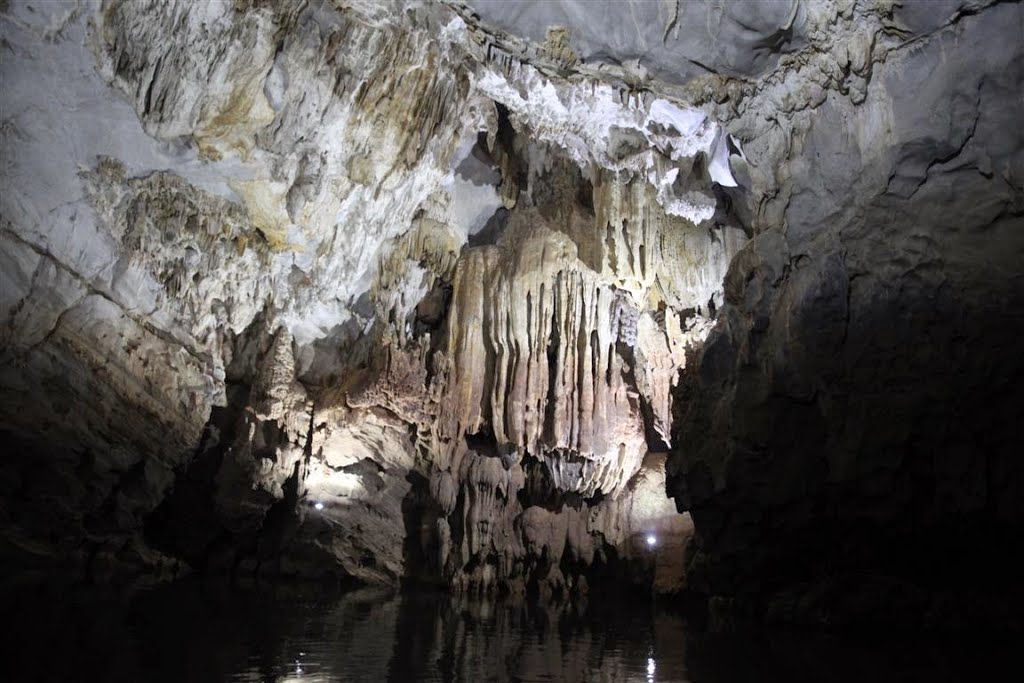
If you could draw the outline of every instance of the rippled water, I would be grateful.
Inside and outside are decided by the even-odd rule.
[[[693,681],[699,683],[746,681],[929,681],[1006,680],[1013,653],[999,644],[981,642],[880,639],[869,641],[795,633],[710,635],[688,626],[683,617],[644,600],[594,595],[588,602],[560,608],[533,603],[456,600],[437,595],[397,595],[369,590],[330,595],[312,590],[243,589],[193,582],[183,582],[149,590],[120,592],[19,585],[0,592],[6,654],[0,664],[0,678],[17,681],[193,682],[450,681]]]

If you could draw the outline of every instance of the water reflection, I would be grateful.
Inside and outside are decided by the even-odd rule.
[[[588,603],[563,608],[547,605],[454,600],[435,595],[397,595],[367,589],[328,597],[321,591],[228,588],[218,584],[185,582],[150,590],[121,593],[24,586],[0,591],[5,627],[5,666],[17,674],[3,678],[20,681],[190,682],[301,683],[336,681],[648,681],[693,681],[697,683],[731,683],[741,681],[938,681],[998,679],[1007,674],[1008,664],[1016,665],[1007,649],[991,643],[883,640],[868,643],[843,638],[776,633],[717,636],[689,630],[681,616],[643,601],[593,597]]]

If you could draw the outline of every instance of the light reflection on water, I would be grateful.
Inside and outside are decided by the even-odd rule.
[[[565,607],[508,601],[494,603],[421,594],[398,595],[370,590],[329,595],[314,590],[240,589],[192,581],[144,591],[118,593],[34,587],[0,591],[0,604],[8,631],[0,642],[12,651],[3,657],[0,678],[19,681],[192,682],[232,681],[238,683],[322,683],[339,681],[594,682],[612,681],[722,683],[745,681],[922,681],[997,680],[1006,675],[1005,666],[1016,661],[991,643],[979,648],[927,640],[914,643],[886,638],[868,643],[843,638],[767,632],[729,636],[711,635],[687,627],[684,617],[643,600],[592,597],[588,602]]]
[[[436,595],[386,596],[369,590],[344,595],[337,603],[313,609],[290,627],[287,642],[275,655],[278,664],[268,668],[264,653],[251,653],[246,664],[229,679],[238,683],[288,682],[301,683],[347,680],[408,681],[686,681],[681,644],[682,618],[620,601],[612,605],[561,607],[506,601],[496,603],[451,599]],[[652,668],[658,647],[666,649],[660,663],[662,675],[654,678]]]

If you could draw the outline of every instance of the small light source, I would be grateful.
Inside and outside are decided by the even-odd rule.
[[[319,511],[324,509],[324,505],[322,502],[318,501],[314,503],[314,508]]]
[[[655,535],[649,534],[646,538],[646,542],[649,547],[654,547],[657,543],[657,539]]]

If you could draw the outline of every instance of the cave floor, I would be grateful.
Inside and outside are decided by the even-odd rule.
[[[316,681],[692,681],[697,683],[744,681],[922,681],[1003,680],[1020,664],[1012,643],[938,636],[856,636],[772,630],[727,634],[706,632],[675,610],[641,599],[593,595],[584,601],[558,606],[530,601],[458,599],[435,593],[365,589],[342,592],[309,586],[235,586],[189,579],[153,588],[121,590],[61,586],[52,582],[10,583],[0,588],[0,607],[7,616],[0,675],[10,681],[252,681],[257,682]]]

